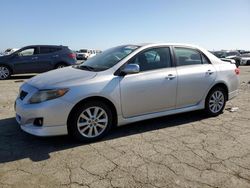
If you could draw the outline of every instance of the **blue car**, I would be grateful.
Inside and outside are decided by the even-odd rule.
[[[17,51],[9,55],[3,56],[0,57],[0,80],[8,79],[12,74],[38,73],[40,73],[55,69],[64,67],[66,66],[75,65],[77,61],[76,58],[76,54],[72,51],[66,46],[46,45],[35,45],[29,46],[24,47]]]

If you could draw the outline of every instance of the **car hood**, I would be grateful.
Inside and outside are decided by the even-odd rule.
[[[88,80],[96,76],[97,73],[95,72],[87,71],[70,67],[67,67],[63,68],[54,70],[41,74],[38,75],[32,78],[27,81],[28,84],[33,86],[39,89],[46,89],[50,88],[63,87],[61,86],[67,87],[70,85],[72,85],[83,81]]]

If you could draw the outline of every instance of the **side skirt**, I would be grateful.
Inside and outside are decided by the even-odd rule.
[[[202,103],[201,101],[198,105],[190,106],[182,108],[170,110],[158,112],[156,113],[152,113],[144,115],[137,116],[135,117],[125,118],[121,115],[118,116],[118,122],[117,126],[121,126],[127,124],[136,122],[149,119],[165,116],[170,115],[182,113],[192,111],[204,109],[204,100]]]

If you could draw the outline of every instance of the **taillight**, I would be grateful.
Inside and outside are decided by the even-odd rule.
[[[237,68],[235,70],[236,75],[239,75],[240,74],[240,70],[241,69]]]
[[[69,56],[67,57],[74,59],[76,59],[76,54],[75,53],[71,53],[67,55]]]

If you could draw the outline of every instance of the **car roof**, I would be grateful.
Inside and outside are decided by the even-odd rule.
[[[139,45],[137,46],[146,47],[151,47],[164,45],[165,46],[180,46],[187,47],[198,48],[202,48],[197,45],[182,43],[140,43],[136,45]]]
[[[62,47],[60,48],[64,47],[68,47],[67,46],[57,45],[28,45],[30,46],[26,46],[22,48],[28,48],[31,47],[29,48],[34,47]]]

